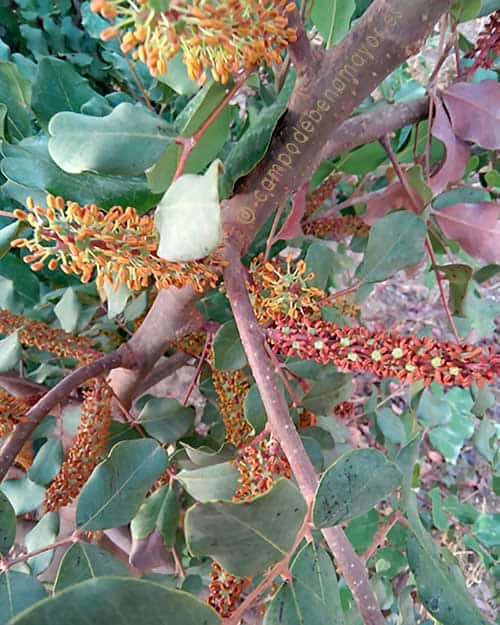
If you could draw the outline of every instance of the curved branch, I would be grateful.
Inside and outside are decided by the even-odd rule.
[[[27,413],[24,420],[17,425],[13,432],[4,444],[0,452],[0,480],[1,482],[26,441],[46,415],[75,389],[91,378],[99,376],[116,367],[134,367],[136,363],[133,354],[125,344],[114,352],[103,356],[91,363],[78,368],[67,376],[51,389],[33,405]]]
[[[304,497],[309,504],[313,500],[318,484],[317,475],[290,416],[285,398],[274,377],[274,367],[265,350],[263,337],[252,309],[245,283],[244,272],[238,249],[227,245],[226,250],[226,259],[229,263],[224,273],[224,282],[243,346],[266,412],[271,430],[279,442],[290,464],[294,476]],[[352,593],[365,625],[385,625],[386,621],[381,611],[371,588],[366,568],[340,527],[330,527],[322,530],[323,535]]]

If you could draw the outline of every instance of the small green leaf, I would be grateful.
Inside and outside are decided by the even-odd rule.
[[[20,141],[24,138],[32,134],[31,123],[32,116],[30,112],[31,90],[31,83],[11,61],[0,61],[0,102],[6,105],[7,109],[7,118],[6,127],[7,137],[12,141]]]
[[[243,368],[246,364],[246,357],[235,322],[229,321],[220,327],[215,336],[213,344],[214,356],[214,365],[217,370],[234,371]]]
[[[132,292],[126,284],[115,278],[114,283],[105,281],[103,286],[104,296],[101,293],[101,297],[107,301],[107,315],[109,319],[113,319],[124,311],[129,299],[132,295]]]
[[[63,450],[60,438],[54,438],[46,441],[36,454],[34,461],[28,472],[28,477],[34,482],[41,485],[47,485],[53,480],[59,471],[63,458]]]
[[[256,384],[253,384],[250,388],[244,400],[244,418],[252,427],[255,433],[258,434],[263,430],[266,424],[267,418],[264,406],[261,399],[259,390]]]
[[[480,14],[481,10],[481,0],[455,0],[451,7],[450,11],[453,17],[459,22],[465,22],[471,20],[475,18]]]
[[[42,547],[52,544],[55,540],[59,531],[59,515],[55,512],[47,512],[35,526],[26,536],[26,547],[28,552],[34,551]],[[44,571],[50,564],[54,554],[54,550],[50,550],[40,554],[40,555],[29,558],[27,562],[30,567],[33,574],[38,575]]]
[[[149,489],[167,467],[168,462],[166,452],[157,442],[150,439],[142,439],[118,442],[111,450],[107,459],[97,466],[82,490],[78,501],[76,515],[77,525],[80,529],[88,531],[113,527],[128,523],[135,515]]]
[[[109,115],[98,117],[63,111],[53,116],[49,124],[49,153],[56,164],[67,173],[74,174],[90,171],[106,174],[127,176],[141,174],[157,160],[174,139],[170,125],[161,118],[141,107],[122,102]]]
[[[224,443],[219,449],[215,450],[205,446],[193,447],[186,443],[180,442],[185,451],[187,456],[194,466],[199,467],[203,467],[215,465],[234,459],[237,455],[237,450],[235,446],[229,443]]]
[[[137,514],[131,522],[131,530],[132,538],[136,540],[145,540],[155,529],[159,530],[166,548],[172,548],[175,541],[179,511],[179,507],[175,493],[167,484],[156,491],[144,501]]]
[[[14,285],[16,293],[21,295],[32,303],[38,303],[40,295],[40,283],[34,272],[30,269],[28,265],[21,260],[14,254],[6,254],[0,261],[0,275],[12,281]]]
[[[329,415],[336,405],[346,400],[352,395],[354,388],[350,374],[334,372],[328,375],[314,383],[311,389],[305,396],[302,401],[302,405],[307,409],[319,415]]]
[[[183,470],[178,473],[177,477],[179,481],[190,495],[198,501],[203,503],[216,500],[231,500],[235,492],[240,485],[238,481],[239,473],[237,469],[232,463],[227,462],[220,464],[214,465],[192,470]]]
[[[214,161],[207,171],[202,175],[186,174],[177,179],[168,189],[159,204],[155,214],[155,221],[160,237],[160,243],[157,251],[159,256],[167,260],[179,262],[202,258],[206,256],[218,246],[221,240],[221,224],[220,207],[218,193],[218,176],[221,165],[219,161]]]
[[[419,536],[411,532],[408,538],[408,561],[415,578],[421,600],[430,613],[443,625],[489,625],[488,621],[480,613],[467,589],[461,572],[457,564],[444,554],[434,543],[432,537],[427,534]]]
[[[315,242],[308,248],[305,259],[307,270],[314,273],[314,278],[308,282],[310,285],[323,290],[326,288],[327,281],[330,274],[336,267],[335,254],[332,249],[325,244]]]
[[[254,122],[250,123],[249,126],[238,140],[231,143],[223,159],[224,165],[224,171],[221,182],[221,195],[224,199],[230,195],[236,180],[249,173],[264,156],[268,148],[274,131],[279,120],[286,110],[289,99],[295,83],[295,72],[290,71],[288,74],[284,84],[277,98],[273,103],[259,111]]]
[[[195,411],[193,407],[187,407],[183,406],[175,399],[151,397],[145,401],[138,418],[144,428],[149,435],[157,439],[162,443],[174,442],[188,433],[194,425]]]
[[[326,551],[313,542],[305,546],[294,559],[290,568],[291,578],[289,582],[282,585],[271,601],[265,615],[263,625],[344,625],[345,621],[341,605],[336,573],[331,558]]]
[[[444,508],[456,517],[461,523],[472,524],[476,521],[480,514],[476,508],[470,504],[461,502],[456,495],[450,495],[443,501]]]
[[[307,510],[307,506],[296,486],[287,479],[279,479],[267,493],[248,502],[235,503],[222,501],[202,504],[196,504],[187,511],[185,519],[186,540],[190,551],[194,554],[211,556],[228,572],[237,576],[253,576],[264,572],[268,567],[284,558],[292,547]]]
[[[21,358],[21,346],[18,337],[18,330],[12,334],[1,340],[0,341],[0,373],[8,371],[14,368]]]
[[[84,542],[73,544],[64,555],[59,566],[54,586],[54,593],[57,593],[65,589],[88,579],[106,576],[117,576],[126,577],[130,574],[128,568],[117,558],[106,551],[93,544]]]
[[[33,482],[26,477],[15,479],[9,479],[5,480],[0,484],[0,488],[8,498],[15,512],[16,516],[35,510],[40,506],[44,499],[45,493],[45,488]]]
[[[429,186],[425,183],[423,167],[420,165],[416,165],[408,170],[407,174],[409,182],[418,195],[422,200],[425,205],[429,204],[433,198],[433,193]]]
[[[376,412],[376,416],[377,424],[386,439],[395,444],[405,444],[407,441],[407,437],[405,428],[401,418],[393,412],[390,408],[384,407]]]
[[[118,577],[96,577],[71,586],[49,598],[36,604],[23,612],[11,621],[8,625],[51,625],[67,623],[74,625],[87,625],[91,623],[111,625],[154,625],[175,623],[177,625],[220,625],[220,618],[214,610],[188,593],[169,589],[158,583],[143,580]]]
[[[11,622],[10,618],[46,597],[47,593],[43,586],[35,577],[11,570],[0,575],[0,624],[4,625]]]
[[[356,9],[356,2],[353,0],[315,0],[311,13],[311,19],[323,38],[327,48],[333,44],[337,44],[349,31],[351,19]]]
[[[362,554],[372,543],[380,524],[379,514],[374,508],[367,513],[357,517],[350,522],[346,528],[345,533],[357,553]]]
[[[19,233],[23,229],[23,224],[16,221],[4,227],[0,230],[0,259],[12,249],[10,245],[11,241],[18,237]]]
[[[33,85],[32,102],[32,108],[42,126],[46,128],[52,116],[61,111],[71,111],[79,114],[82,105],[92,98],[98,95],[90,86],[87,80],[77,73],[72,64],[53,57],[46,57],[41,59],[37,66],[36,78]]]
[[[425,223],[422,218],[408,211],[397,211],[377,220],[370,230],[367,247],[364,258],[356,273],[356,277],[364,282],[377,282],[382,281],[404,268],[418,263],[423,259],[426,231]]]
[[[65,290],[63,295],[57,304],[54,308],[54,312],[60,323],[62,328],[66,331],[72,333],[77,329],[80,315],[83,309],[73,288],[71,286]]]
[[[449,281],[450,286],[449,295],[449,304],[452,315],[457,316],[465,317],[464,306],[473,272],[473,268],[468,265],[462,264],[452,264],[450,265],[438,266],[434,267],[445,275],[445,279]]]
[[[0,555],[7,555],[14,541],[16,532],[16,516],[13,508],[9,500],[4,493],[0,491]]]
[[[439,488],[435,487],[428,493],[430,498],[432,502],[432,516],[435,527],[445,533],[449,528],[450,524],[446,515],[443,508],[443,503]]]
[[[477,518],[472,527],[473,534],[488,548],[495,548],[500,546],[500,514],[482,514]]]
[[[324,472],[318,487],[315,498],[313,512],[313,520],[316,528],[330,527],[354,518],[367,512],[399,486],[402,478],[401,474],[396,465],[388,461],[382,453],[373,449],[357,449],[343,455]]]

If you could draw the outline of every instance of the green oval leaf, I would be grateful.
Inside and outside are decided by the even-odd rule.
[[[396,465],[388,461],[382,453],[373,449],[357,449],[343,455],[325,471],[319,484],[315,497],[313,512],[313,523],[318,528],[331,527],[366,513],[401,484],[402,475]]]
[[[236,576],[252,576],[262,573],[270,566],[285,557],[292,547],[296,536],[306,514],[307,506],[296,486],[288,480],[280,478],[267,493],[248,502],[235,503],[222,501],[195,505],[188,510],[185,520],[186,541],[192,554],[212,556],[225,570]]]
[[[47,593],[41,583],[34,577],[15,571],[7,571],[0,576],[0,624],[5,625],[13,617],[23,610],[46,597]]]
[[[426,228],[424,220],[420,217],[408,211],[397,211],[377,220],[371,228],[364,258],[356,273],[356,278],[365,282],[377,282],[382,281],[404,268],[419,263],[424,255]]]
[[[176,399],[152,397],[145,401],[140,413],[138,419],[148,434],[163,443],[174,442],[186,435],[193,428],[195,417],[195,411],[193,407],[182,406]]]
[[[148,490],[164,471],[168,463],[166,451],[156,442],[150,439],[143,439],[118,442],[111,450],[107,459],[98,465],[85,485],[78,500],[76,516],[77,526],[87,531],[115,527],[128,523],[137,512]]]
[[[63,452],[61,440],[57,438],[53,438],[46,441],[36,455],[33,463],[28,472],[28,477],[34,482],[41,485],[46,485],[52,481],[59,471],[63,458]]]
[[[421,600],[430,613],[443,625],[491,625],[480,613],[466,587],[462,573],[450,554],[446,558],[444,552],[440,551],[428,534],[417,535],[410,532],[408,539],[408,561],[415,578]]]
[[[213,344],[214,356],[214,365],[217,370],[234,371],[243,368],[246,364],[246,357],[239,335],[238,330],[234,321],[228,321],[220,327],[215,336]]]
[[[21,346],[18,337],[18,333],[17,331],[4,339],[0,340],[0,373],[6,372],[14,368],[21,358]]]
[[[16,532],[16,516],[13,508],[9,500],[4,493],[0,491],[0,554],[7,555],[14,541]]]
[[[106,576],[118,576],[125,577],[129,575],[127,567],[118,559],[106,551],[93,544],[83,542],[72,545],[66,552],[61,560],[55,581],[54,590],[55,594],[69,587],[89,579]]]
[[[87,625],[91,623],[111,625],[170,625],[220,625],[220,619],[214,610],[191,595],[181,591],[171,590],[162,585],[148,581],[116,577],[97,577],[72,586],[34,605],[10,621],[8,625],[54,625],[70,623],[74,625]]]
[[[98,117],[68,112],[60,112],[53,117],[49,124],[49,153],[57,165],[67,173],[77,174],[87,171],[116,175],[141,175],[148,167],[152,166],[174,139],[170,125],[161,118],[139,106],[123,103],[117,106],[109,115]]]
[[[239,486],[239,473],[237,469],[233,464],[227,462],[225,463],[208,466],[192,470],[183,470],[178,473],[177,477],[179,481],[190,495],[198,501],[203,503],[216,500],[230,500]]]
[[[287,583],[283,584],[271,601],[265,615],[264,625],[344,625],[345,622],[341,605],[336,573],[331,558],[326,551],[314,543],[310,543],[303,548],[294,559],[293,563],[290,568],[291,578]]]
[[[30,532],[26,536],[26,547],[28,552],[34,551],[42,547],[52,544],[55,540],[59,531],[59,515],[55,512],[47,512],[40,520]],[[38,575],[44,571],[50,564],[54,554],[54,550],[49,550],[36,556],[29,558],[27,562],[30,567],[33,574]]]
[[[80,75],[70,63],[51,57],[46,57],[41,59],[37,66],[37,71],[32,94],[32,108],[38,120],[45,128],[52,116],[61,111],[80,112],[82,105],[92,98],[99,96],[90,86],[87,80]]]

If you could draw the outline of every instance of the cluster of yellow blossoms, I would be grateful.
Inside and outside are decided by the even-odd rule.
[[[231,76],[242,69],[249,71],[263,62],[282,62],[281,52],[297,38],[295,29],[289,27],[287,14],[295,10],[295,3],[285,0],[174,0],[165,4],[165,10],[158,10],[159,3],[145,0],[92,0],[91,9],[106,19],[117,20],[115,24],[105,29],[100,36],[105,41],[121,35],[121,48],[124,53],[133,52],[133,57],[145,63],[153,76],[166,74],[168,62],[181,50],[189,78],[204,83],[209,69],[214,80],[225,84]]]
[[[15,247],[26,247],[30,252],[23,260],[31,265],[32,270],[39,270],[46,264],[51,271],[59,266],[64,273],[77,275],[85,284],[95,277],[97,286],[100,290],[107,284],[117,290],[122,283],[132,290],[140,290],[149,286],[152,280],[159,289],[172,286],[180,288],[188,284],[200,292],[209,286],[214,287],[218,278],[217,272],[221,264],[215,252],[203,262],[195,260],[181,263],[165,261],[157,256],[159,236],[155,226],[153,216],[140,216],[135,208],[115,206],[106,212],[93,204],[84,206],[49,194],[46,199],[47,207],[37,206],[30,197],[27,203],[29,212],[14,210],[14,216],[29,223],[33,229],[32,238],[15,239],[11,244]]]

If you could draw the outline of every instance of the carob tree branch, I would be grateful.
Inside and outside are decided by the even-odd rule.
[[[264,338],[253,312],[245,283],[244,270],[240,260],[239,249],[227,245],[225,257],[229,264],[224,273],[224,282],[241,340],[267,415],[271,431],[278,441],[290,464],[293,474],[306,501],[310,504],[314,497],[318,484],[317,475],[290,416],[285,397],[276,381],[274,367],[264,347]],[[322,529],[323,535],[352,593],[365,625],[385,625],[385,621],[372,590],[364,563],[357,555],[342,529],[338,527]]]
[[[19,423],[4,444],[0,452],[0,482],[4,477],[26,441],[42,420],[54,407],[65,399],[75,389],[91,378],[100,376],[117,367],[133,368],[137,364],[134,355],[126,344],[114,352],[105,355],[100,358],[73,371],[41,397],[30,409],[25,416],[25,420]]]
[[[237,241],[242,251],[249,245],[258,230],[281,202],[311,176],[323,159],[378,138],[384,131],[389,132],[420,118],[427,106],[423,99],[412,103],[393,106],[394,114],[389,113],[389,108],[345,121],[352,112],[380,83],[393,70],[418,49],[436,21],[450,6],[452,0],[419,0],[409,3],[405,0],[376,0],[340,44],[322,55],[300,39],[289,47],[298,75],[296,85],[286,113],[280,121],[267,153],[254,170],[237,184],[234,197],[223,203],[223,227],[226,240]],[[135,352],[143,355],[143,365],[138,371],[130,372],[118,369],[111,376],[112,386],[125,404],[130,404],[136,394],[136,387],[168,347],[169,343],[188,331],[196,317],[194,304],[201,296],[189,287],[181,289],[163,289],[158,295],[143,323],[129,343]],[[297,144],[298,131],[302,132],[308,141]],[[292,144],[296,144],[301,153],[291,155]],[[377,122],[376,135],[370,133],[370,126]],[[262,184],[275,187],[264,192]]]

